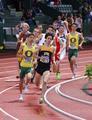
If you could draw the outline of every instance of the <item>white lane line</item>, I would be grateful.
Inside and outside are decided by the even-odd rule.
[[[19,82],[19,79],[8,79],[10,80],[5,80],[5,82]]]
[[[4,113],[4,114],[8,116],[14,120],[18,120],[20,119],[16,118],[5,111],[1,108],[0,107],[0,111]]]
[[[77,98],[67,95],[60,91],[60,87],[62,87],[62,85],[70,82],[74,82],[76,80],[81,80],[76,78],[75,80],[71,80],[62,82],[59,86],[55,87],[58,89],[56,89],[57,91],[56,92],[60,94],[62,96],[75,101],[80,102],[85,104],[92,105],[92,102],[91,102]]]
[[[18,62],[17,61],[13,61],[11,62],[7,62],[3,63],[2,61],[2,65],[6,65],[13,64],[18,64]]]
[[[9,70],[5,71],[0,71],[0,74],[5,73],[5,74],[11,72],[18,72],[18,70]]]
[[[15,76],[3,77],[0,78],[0,80],[4,80],[6,82],[18,82],[19,80],[19,78],[16,78],[16,74]]]
[[[13,116],[0,107],[0,111],[6,115],[14,120],[19,120],[19,119]],[[4,90],[0,92],[0,95],[9,90],[14,88],[15,87],[19,85],[17,84]]]
[[[0,80],[3,79],[1,80],[6,79],[13,79],[17,77],[14,75],[12,76],[4,77],[0,77]]]
[[[87,120],[84,118],[82,118],[78,116],[72,114],[64,111],[63,110],[58,108],[51,103],[49,101],[47,98],[47,94],[53,89],[58,86],[60,86],[61,83],[59,83],[55,85],[50,88],[45,92],[44,99],[47,105],[48,105],[53,109],[58,112],[67,116],[74,119],[75,120]],[[83,77],[78,77],[77,80],[80,79],[85,78],[85,76],[81,76]],[[71,80],[66,80],[69,81],[75,80],[73,79]]]

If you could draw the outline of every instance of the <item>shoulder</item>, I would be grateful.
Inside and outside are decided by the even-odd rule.
[[[22,43],[21,46],[21,48],[24,48],[26,45],[26,43]]]
[[[79,37],[83,36],[82,33],[76,32],[76,35],[77,33]]]
[[[53,45],[51,45],[51,48],[54,53],[56,49],[57,48]]]

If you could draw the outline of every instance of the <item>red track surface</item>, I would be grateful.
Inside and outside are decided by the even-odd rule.
[[[30,92],[27,94],[25,94],[25,101],[21,103],[18,101],[19,91],[18,86],[14,86],[19,83],[18,82],[16,78],[17,72],[17,60],[15,56],[15,52],[7,52],[9,53],[4,53],[0,54],[0,120],[72,120],[72,118],[65,115],[59,113],[50,108],[47,104],[39,105],[39,103],[40,91],[37,90],[34,84],[30,84]],[[55,89],[52,89],[47,95],[47,99],[56,107],[64,111],[80,117],[83,118],[85,118],[85,120],[92,120],[92,104],[90,105],[83,103],[71,100],[62,96],[61,96],[55,92]],[[89,96],[82,91],[81,89],[83,85],[83,84],[87,82],[86,80],[77,80],[79,81],[70,82],[62,85],[62,89],[60,86],[60,91],[64,92],[63,93],[73,97],[81,99],[89,102],[92,103],[92,96]],[[78,61],[78,68],[77,72],[79,76],[83,76],[84,74],[85,69],[85,65],[89,63],[92,63],[92,47],[89,47],[91,48],[81,51],[80,50]],[[71,75],[72,75],[70,70],[68,61],[67,57],[62,61],[61,68],[62,76],[62,80],[60,81],[56,81],[55,78],[54,73],[51,74],[51,76],[50,80],[48,84],[50,87],[56,84],[56,83],[63,82],[67,80],[71,79]],[[5,82],[9,80],[14,82]]]

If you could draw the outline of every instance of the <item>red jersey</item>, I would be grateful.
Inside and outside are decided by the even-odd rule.
[[[60,45],[57,34],[55,37],[55,40],[56,49],[55,56],[55,61],[58,60],[59,60],[59,58],[58,54],[60,50]]]

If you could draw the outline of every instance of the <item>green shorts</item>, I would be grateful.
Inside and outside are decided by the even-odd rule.
[[[27,73],[32,73],[33,68],[27,67],[21,67],[20,71],[21,69],[20,74],[20,79],[23,79]]]
[[[77,57],[78,55],[78,49],[69,49],[68,56],[69,62],[73,56]]]

